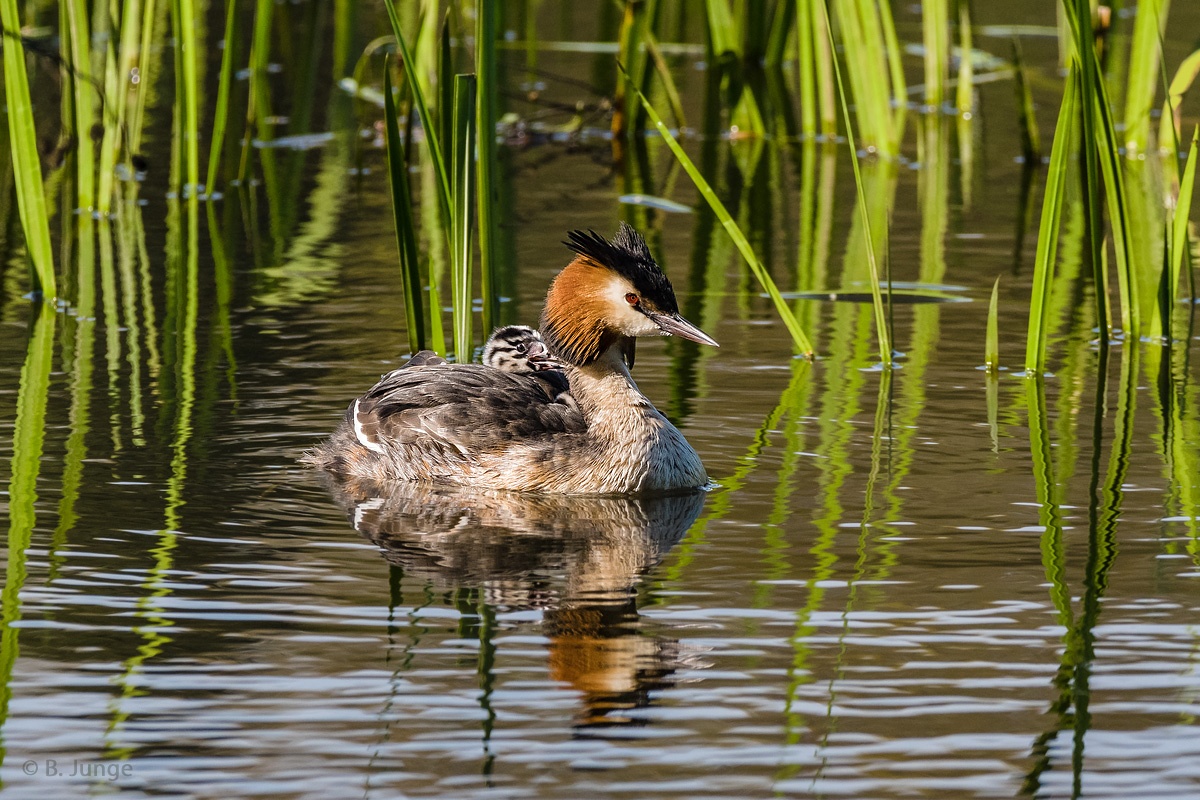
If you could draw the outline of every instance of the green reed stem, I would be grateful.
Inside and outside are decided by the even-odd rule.
[[[91,38],[88,23],[88,10],[86,0],[61,0],[60,13],[66,20],[65,38],[62,44],[68,65],[72,70],[68,76],[72,91],[76,153],[77,207],[82,214],[90,215],[95,205],[95,150],[92,134],[96,119],[94,112],[94,100],[95,88],[87,77],[92,74],[90,64],[90,46]]]
[[[949,0],[924,0],[921,6],[924,46],[925,101],[928,106],[940,107],[945,98],[945,86],[950,58],[949,29]]]
[[[478,216],[483,324],[485,331],[491,331],[499,319],[499,294],[496,281],[497,253],[497,229],[496,212],[499,201],[496,133],[498,118],[498,76],[495,44],[496,36],[496,0],[478,0],[476,11],[476,49],[478,152]]]
[[[834,0],[840,27],[847,72],[855,100],[861,135],[865,143],[888,155],[893,155],[896,150],[892,125],[888,77],[884,41],[879,29],[873,0]],[[832,38],[832,26],[824,2],[816,0],[824,15],[826,32]],[[832,60],[837,65],[836,48],[831,39],[830,50],[835,54]],[[840,77],[840,66],[835,72]]]
[[[454,83],[453,218],[452,261],[452,286],[455,354],[459,363],[470,363],[473,355],[472,327],[473,315],[472,288],[472,258],[473,252],[472,217],[476,204],[476,79],[474,75],[456,75]]]
[[[624,138],[636,130],[640,133],[639,106],[634,93],[629,90],[631,86],[646,87],[647,55],[641,48],[649,33],[650,10],[647,3],[640,0],[625,0],[622,21],[619,36],[619,62],[627,66],[627,73],[624,81],[618,83],[614,100],[613,137]]]
[[[706,20],[714,54],[719,57],[728,52],[740,58],[742,51],[740,39],[740,27],[736,22],[727,0],[705,0]]]
[[[11,155],[18,208],[35,286],[46,302],[53,302],[57,293],[45,195],[41,173],[32,105],[26,69],[25,52],[19,37],[7,36],[3,44],[4,79]],[[5,30],[16,31],[21,29],[16,0],[0,0],[0,22]]]
[[[187,185],[184,190],[189,198],[197,198],[200,187],[199,156],[199,87],[197,69],[198,43],[195,25],[198,13],[192,0],[174,0],[178,34],[180,38],[178,46],[182,69],[184,150]]]
[[[797,10],[795,15],[796,23],[796,52],[798,68],[801,120],[801,133],[806,138],[815,137],[817,132],[817,99],[816,46],[814,26],[810,6],[814,0],[794,0]]]
[[[1171,0],[1139,0],[1134,25],[1126,89],[1124,121],[1124,143],[1127,157],[1146,152],[1149,145],[1150,115],[1153,108],[1158,80],[1159,58],[1159,38],[1165,27]]]
[[[395,6],[395,0],[383,0],[402,58],[405,72],[425,135],[426,144],[428,148],[438,181],[439,192],[438,196],[443,220],[452,220],[452,195],[450,179],[445,160],[437,139],[437,129],[429,109],[417,75],[417,64],[413,59],[403,36]]]
[[[655,37],[651,31],[647,30],[645,36],[644,44],[649,55],[653,62],[678,128],[686,127],[686,119],[682,99],[668,65]]]
[[[415,353],[425,349],[425,331],[420,274],[417,257],[417,234],[408,178],[408,164],[404,157],[404,146],[400,138],[391,80],[391,70],[385,63],[384,76],[385,124],[385,142],[388,167],[388,175],[400,262],[407,328],[411,351]]]
[[[881,280],[875,250],[874,239],[871,232],[870,220],[862,176],[857,154],[854,133],[840,67],[834,57],[833,68],[841,104],[852,164],[865,238],[876,327],[881,363],[887,366],[892,366],[893,352],[888,321],[881,290]],[[830,20],[823,3],[822,10],[826,12],[825,21],[826,30],[832,38]],[[883,248],[886,252],[887,246],[885,237]],[[830,46],[833,50],[833,43],[831,38]]]
[[[237,10],[237,0],[226,0],[226,15],[223,39],[224,44],[218,81],[218,92],[215,105],[207,172],[205,184],[207,197],[211,199],[215,191],[215,187],[227,125],[233,73],[233,64],[239,33]]]
[[[646,113],[673,154],[680,162],[735,244],[760,284],[767,292],[800,353],[807,357],[813,356],[813,347],[767,271],[762,265],[745,235],[738,226],[700,171],[687,155],[642,92],[630,82],[630,87],[635,90]],[[618,63],[623,75],[625,69]]]
[[[1111,333],[1110,325],[1106,322],[1110,317],[1107,294],[1102,288],[1106,286],[1107,276],[1105,272],[1099,159],[1097,123],[1094,103],[1080,101],[1079,108],[1082,144],[1081,151],[1081,185],[1086,211],[1089,256],[1093,271],[1097,311],[1096,316],[1101,325],[1100,336],[1102,343],[1107,344]],[[1061,6],[1074,38],[1074,46],[1077,56],[1082,97],[1093,97],[1100,86],[1099,66],[1095,51],[1091,9],[1088,0],[1062,0]]]
[[[99,154],[99,165],[96,207],[101,217],[106,217],[110,213],[117,153],[119,124],[105,124]],[[115,108],[110,107],[108,116],[115,117],[119,112],[120,102],[116,99],[121,88],[126,82],[118,79],[116,56],[111,37],[104,49],[105,64],[104,73],[104,96],[110,100]]]
[[[454,77],[456,73],[451,42],[451,15],[448,9],[440,29],[437,65],[436,98],[435,109],[437,113],[437,136],[441,151],[448,159],[453,150]],[[451,224],[447,219],[446,224]]]
[[[788,41],[797,18],[797,3],[793,0],[782,0],[776,8],[764,57],[764,65],[770,67],[777,66],[782,63]]]
[[[1052,147],[1036,252],[1028,325],[1025,370],[1032,375],[1041,375],[1044,370],[1047,339],[1047,326],[1051,283],[1054,267],[1067,171],[1067,163],[1075,137],[1075,128],[1078,114],[1079,72],[1074,61],[1067,78]]]
[[[974,62],[972,56],[973,42],[968,2],[960,2],[959,7],[960,58],[956,91],[956,106],[960,115],[965,115],[971,112],[973,104]]]
[[[1178,68],[1167,89],[1160,124],[1158,139],[1160,152],[1168,147],[1168,141],[1177,144],[1182,133],[1180,129],[1181,119],[1180,105],[1185,94],[1189,90],[1200,71],[1200,50],[1196,50],[1183,60]],[[1168,169],[1174,167],[1173,175],[1177,173],[1177,164],[1172,161]],[[1178,153],[1177,146],[1172,152]],[[1160,41],[1160,58],[1161,56],[1161,39]]]
[[[141,13],[140,42],[137,51],[138,84],[134,91],[135,97],[132,111],[129,118],[128,146],[131,154],[137,154],[140,150],[146,103],[154,72],[152,68],[153,60],[151,44],[157,19],[157,0],[144,0]]]
[[[998,304],[998,292],[1000,277],[995,280],[991,294],[988,313],[985,341],[985,363],[989,373],[995,373],[999,367]]]
[[[1171,279],[1168,299],[1173,301],[1178,291],[1181,269],[1184,259],[1188,257],[1188,228],[1190,212],[1193,198],[1197,164],[1197,153],[1200,142],[1200,126],[1194,130],[1188,157],[1180,185],[1174,211],[1170,221],[1169,262]],[[1170,337],[1169,312],[1164,319],[1163,333]]]

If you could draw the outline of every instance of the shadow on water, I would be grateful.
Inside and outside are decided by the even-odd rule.
[[[674,641],[643,632],[635,591],[642,575],[661,561],[698,518],[706,497],[702,492],[655,498],[562,497],[439,490],[413,484],[388,484],[326,476],[327,485],[356,530],[375,545],[392,568],[392,609],[396,605],[402,583],[434,593],[450,592],[464,619],[462,636],[479,640],[480,702],[486,713],[483,737],[486,748],[495,714],[488,706],[496,654],[494,614],[497,608],[542,611],[548,646],[551,677],[579,692],[581,705],[575,727],[578,735],[603,736],[606,728],[645,724],[626,712],[652,705],[651,691],[668,685],[674,666]]]

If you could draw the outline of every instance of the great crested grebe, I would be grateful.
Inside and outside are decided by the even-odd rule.
[[[592,232],[571,231],[567,245],[577,256],[552,280],[539,327],[551,356],[564,364],[571,402],[558,401],[537,377],[474,364],[412,364],[392,372],[352,404],[331,439],[305,456],[307,462],[334,472],[380,480],[420,481],[490,489],[581,494],[660,492],[702,487],[708,479],[699,457],[677,429],[640,392],[630,376],[637,336],[674,335],[714,347],[717,343],[680,315],[671,285],[637,232],[623,223],[611,242]]]

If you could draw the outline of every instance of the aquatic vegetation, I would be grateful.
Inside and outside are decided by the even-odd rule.
[[[597,4],[226,0],[2,0],[6,113],[0,132],[0,349],[10,527],[0,649],[0,767],[19,794],[21,758],[61,753],[178,770],[198,791],[242,777],[284,795],[304,776],[274,750],[293,723],[308,742],[333,737],[311,762],[378,792],[471,793],[490,781],[586,794],[600,773],[637,781],[694,752],[734,748],[712,791],[733,795],[970,793],[979,763],[1031,794],[1082,792],[1089,777],[1128,769],[1113,753],[1170,735],[1186,748],[1196,646],[1185,611],[1200,560],[1200,401],[1194,323],[1196,104],[1195,8],[1151,0],[1101,19],[1089,0],[1039,6],[1037,19],[997,25],[1004,9],[937,0],[914,6],[882,0],[627,0]],[[564,230],[590,226],[607,233],[621,219],[642,229],[677,290],[683,315],[722,340],[721,351],[667,339],[639,351],[638,382],[701,454],[714,485],[688,502],[454,503],[342,485],[333,491],[364,541],[293,461],[345,409],[346,392],[425,346],[467,361],[492,326],[535,316]],[[205,741],[248,740],[262,757],[243,773],[237,754],[173,762],[182,719]],[[1190,749],[1140,757],[1136,776],[1162,795],[1186,791]],[[923,776],[926,725],[879,740],[898,712],[947,729]],[[962,715],[904,701],[913,685],[976,707]],[[407,771],[414,736],[448,768],[436,778]],[[1120,680],[1128,702],[1089,705],[1093,674]],[[1137,680],[1143,644],[1175,678]],[[535,764],[497,743],[516,735],[542,746]],[[709,722],[711,708],[746,718],[730,736]],[[47,698],[64,730],[40,737]],[[673,730],[622,751],[618,736]],[[1003,730],[980,762],[977,736]],[[239,707],[272,714],[266,727]]]

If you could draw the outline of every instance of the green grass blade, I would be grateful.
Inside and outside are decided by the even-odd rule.
[[[406,75],[425,135],[426,142],[439,184],[439,201],[444,220],[451,220],[451,199],[452,195],[450,181],[442,151],[437,140],[437,127],[430,113],[417,76],[417,66],[406,44],[395,7],[394,0],[383,0],[403,61]]]
[[[994,283],[990,298],[985,341],[985,363],[989,373],[995,373],[999,367],[998,304],[999,275]]]
[[[880,2],[877,7],[880,28],[891,81],[891,96],[897,100],[895,115],[897,120],[902,121],[906,108],[905,100],[907,96],[907,91],[902,62],[903,51],[897,36],[890,2]],[[898,121],[894,126],[894,133],[897,147],[901,135],[902,123]],[[943,25],[943,36],[949,34]],[[931,0],[939,3],[945,0]],[[945,51],[948,58],[948,44]]]
[[[959,114],[966,115],[971,113],[973,104],[974,82],[974,63],[972,57],[973,42],[968,2],[961,2],[959,7],[960,15],[959,25],[960,39],[960,58],[956,91],[956,106]]]
[[[132,155],[140,152],[141,139],[147,99],[154,80],[157,76],[154,68],[154,55],[151,48],[158,12],[157,0],[145,0],[142,10],[141,37],[137,52],[138,56],[138,70],[139,80],[129,121],[128,146]]]
[[[740,26],[735,23],[734,17],[726,0],[705,0],[706,19],[714,53],[718,58],[728,52],[733,53],[736,57],[741,58]]]
[[[1052,147],[1036,252],[1027,336],[1025,367],[1028,374],[1041,375],[1044,370],[1046,349],[1049,297],[1063,203],[1068,160],[1075,137],[1074,133],[1078,113],[1079,75],[1076,65],[1072,64],[1066,83]]]
[[[1171,224],[1170,257],[1171,282],[1170,287],[1170,299],[1174,299],[1175,294],[1178,290],[1182,264],[1188,255],[1188,225],[1193,196],[1196,173],[1198,144],[1200,140],[1200,126],[1194,130],[1188,157],[1182,178]],[[1169,335],[1169,328],[1164,326],[1164,335]]]
[[[495,212],[498,208],[499,194],[497,190],[498,164],[496,133],[498,117],[498,76],[495,43],[496,35],[496,0],[479,0],[476,12],[476,50],[478,150],[478,213],[481,284],[484,330],[491,331],[499,322],[499,294],[496,281],[497,245],[498,232]]]
[[[1158,80],[1159,58],[1159,37],[1165,26],[1171,0],[1139,0],[1137,10],[1129,60],[1129,72],[1126,84],[1124,123],[1124,143],[1128,158],[1147,151],[1150,131],[1150,114],[1153,108]]]
[[[818,129],[817,118],[817,89],[816,56],[817,44],[811,11],[809,7],[814,0],[793,0],[797,7],[796,20],[796,39],[801,117],[801,133],[807,140],[815,137]]]
[[[921,5],[924,46],[925,101],[928,106],[940,107],[945,99],[945,86],[950,55],[949,32],[949,0],[924,0]]]
[[[473,355],[472,326],[473,317],[472,288],[472,216],[475,205],[476,184],[475,173],[476,122],[476,79],[474,75],[457,75],[454,82],[454,113],[453,190],[452,286],[455,354],[459,363],[470,363]]]
[[[391,78],[391,69],[385,66],[384,75],[385,125],[385,142],[389,182],[400,263],[407,329],[411,351],[415,353],[425,348],[425,330],[420,276],[417,255],[417,236],[408,177],[408,166],[404,156],[404,147],[399,135]]]
[[[640,127],[644,122],[638,120],[639,105],[630,87],[646,87],[647,57],[642,47],[649,30],[649,16],[647,3],[633,0],[626,0],[619,36],[619,60],[626,68],[623,81],[619,82],[616,88],[612,126],[615,148],[622,148],[622,141],[636,130],[640,133]]]
[[[777,5],[772,23],[764,60],[764,65],[770,67],[779,66],[782,62],[788,40],[797,18],[797,3],[793,0],[783,0]]]
[[[196,28],[197,11],[192,0],[175,0],[175,9],[177,16],[180,41],[178,45],[182,64],[183,108],[184,112],[183,127],[187,187],[185,191],[188,198],[197,199],[200,184],[199,167],[199,86],[197,65],[198,43]],[[190,218],[194,219],[194,212],[189,210]]]
[[[1106,291],[1102,290],[1107,280],[1104,264],[1105,255],[1103,241],[1102,204],[1099,157],[1096,146],[1098,141],[1095,105],[1089,102],[1079,102],[1079,108],[1082,143],[1081,172],[1081,185],[1086,211],[1089,260],[1093,267],[1094,292],[1097,320],[1109,320],[1111,314]],[[1061,7],[1068,22],[1074,39],[1073,44],[1077,57],[1082,96],[1093,96],[1101,85],[1098,60],[1095,52],[1091,10],[1088,0],[1062,0]],[[1107,345],[1111,332],[1110,324],[1101,323],[1100,340]]]
[[[437,130],[438,142],[442,153],[452,160],[453,142],[454,77],[457,73],[451,46],[451,14],[448,8],[443,20],[438,41],[436,91]]]
[[[101,181],[106,183],[101,194],[101,211],[105,214],[111,205],[113,170],[122,146],[128,147],[130,142],[126,129],[126,122],[129,112],[130,75],[136,67],[144,21],[142,0],[124,0],[120,18],[120,35],[119,46],[105,87],[109,102],[115,110],[115,125],[111,118],[106,125],[102,153]],[[127,151],[124,158],[128,164],[131,153]]]
[[[890,336],[890,329],[882,295],[880,276],[870,224],[870,218],[862,176],[858,159],[854,133],[840,68],[835,57],[833,67],[842,109],[852,164],[865,238],[880,358],[882,364],[891,366],[893,362],[893,354]],[[825,8],[822,3],[821,8],[825,14],[825,27],[831,37],[831,25]],[[882,249],[887,252],[886,238]],[[832,38],[829,45],[833,49]]]
[[[25,64],[25,52],[19,37],[7,36],[3,44],[5,92],[12,162],[19,214],[34,278],[45,302],[53,302],[57,292],[46,202],[40,167],[33,112]],[[5,30],[16,31],[21,29],[16,0],[0,0],[0,20]]]
[[[110,214],[118,144],[118,134],[121,125],[117,120],[118,109],[122,108],[122,103],[117,99],[121,88],[126,82],[118,79],[118,70],[114,44],[111,37],[104,49],[105,64],[104,75],[104,96],[110,100],[112,104],[108,109],[110,118],[105,125],[100,145],[97,196],[96,207],[101,217],[106,217]]]
[[[1196,50],[1184,59],[1178,68],[1167,89],[1160,124],[1158,140],[1160,150],[1167,148],[1169,142],[1177,144],[1181,134],[1181,113],[1180,108],[1184,95],[1190,88],[1200,70],[1200,50]]]
[[[90,49],[91,37],[88,25],[88,10],[86,0],[65,0],[66,28],[63,44],[69,68],[69,81],[72,87],[73,108],[75,121],[76,153],[77,206],[89,216],[95,205],[95,149],[92,133],[93,127],[97,121],[94,111],[95,86],[85,77],[92,74],[90,64]]]
[[[669,67],[655,37],[651,31],[647,28],[644,41],[647,52],[652,59],[678,128],[686,127],[686,119],[682,99]]]
[[[1132,232],[1129,217],[1128,196],[1117,135],[1105,83],[1101,76],[1096,86],[1097,91],[1091,92],[1093,111],[1099,122],[1094,148],[1098,151],[1113,238],[1121,303],[1122,328],[1126,337],[1137,337],[1142,333],[1139,294],[1143,290],[1142,281],[1153,279],[1157,284],[1158,272],[1148,269],[1140,276],[1135,272],[1137,261],[1132,251]]]
[[[749,242],[700,171],[687,155],[649,102],[637,87],[629,84],[637,93],[643,108],[674,156],[678,159],[737,247],[761,285],[769,295],[794,342],[801,354],[811,358],[813,353],[812,345],[770,276],[762,265]]]
[[[233,73],[233,62],[238,34],[237,0],[226,0],[227,5],[224,35],[224,44],[218,81],[218,91],[215,106],[206,180],[206,194],[211,200],[214,190],[226,131]]]

